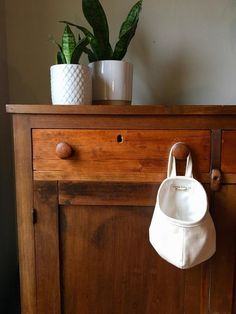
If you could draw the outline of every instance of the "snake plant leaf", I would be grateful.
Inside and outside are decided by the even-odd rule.
[[[49,38],[51,42],[58,46],[59,50],[57,53],[57,57],[56,55],[57,60],[57,64],[66,64],[67,62],[65,56],[63,52],[62,47],[54,38],[52,35],[50,38]]]
[[[122,60],[126,53],[130,42],[135,34],[135,32],[137,27],[138,21],[132,26],[134,27],[130,28],[126,33],[125,32],[116,44],[112,58],[114,60]]]
[[[139,19],[139,15],[141,11],[142,7],[142,0],[139,0],[130,10],[126,19],[123,23],[121,27],[119,35],[119,39],[115,47],[114,52],[112,58],[115,60],[122,60],[126,53],[131,40],[134,37]]]
[[[128,14],[127,18],[126,19],[123,23],[120,29],[119,38],[120,38],[134,26],[137,22],[139,18],[140,13],[142,9],[142,4],[143,0],[139,0],[131,9]]]
[[[97,44],[99,47],[99,59],[110,59],[112,54],[112,50],[111,46],[109,42],[109,29],[107,20],[106,15],[101,4],[98,0],[82,0],[82,7],[84,15],[86,19],[92,28],[93,30],[94,37],[96,38]],[[92,49],[94,48],[91,45]]]
[[[89,62],[97,61],[96,60],[96,58],[93,53],[91,49],[89,49],[86,45],[83,50],[83,51],[88,57]],[[78,35],[78,39],[80,42],[81,38],[80,34],[78,34]]]
[[[89,41],[89,43],[92,49],[95,60],[101,60],[101,53],[99,45],[96,39],[92,33],[86,28],[76,24],[66,21],[59,21],[62,23],[69,24],[67,25],[73,26],[82,31]]]
[[[66,62],[67,64],[66,59],[62,51],[59,50],[57,53],[57,64],[66,64]]]
[[[83,38],[79,41],[72,54],[72,56],[70,62],[72,64],[78,64],[79,62],[79,60],[84,50],[84,49],[89,43],[88,39],[86,38],[87,37]]]
[[[69,64],[71,60],[73,52],[76,46],[76,40],[74,35],[71,29],[67,23],[65,26],[64,32],[62,38],[62,48],[63,54],[64,54],[66,59],[66,63],[68,63]]]
[[[93,62],[98,60],[97,59],[94,54],[93,51],[86,46],[85,46],[83,50],[84,53],[87,54],[89,62]],[[78,34],[78,35],[78,39],[80,42],[81,38],[80,34]]]
[[[129,45],[131,41],[135,34],[139,19],[139,15],[142,9],[142,0],[139,0],[130,10],[126,19],[121,26],[119,35],[119,39],[115,47],[114,52],[112,58],[114,60],[122,60],[126,53]]]
[[[86,53],[88,57],[89,62],[93,62],[98,60],[97,59],[94,54],[92,50],[86,47],[84,49],[84,53]]]
[[[71,23],[73,22],[65,21],[64,20],[59,22],[62,23],[72,26],[73,26],[77,28],[83,32],[86,37],[90,40],[93,38],[94,38],[94,36],[89,30],[84,27],[81,26],[77,24]],[[79,34],[79,38],[80,40],[80,36]]]
[[[93,34],[87,29],[84,27],[77,25],[76,27],[83,32],[86,37],[87,38],[92,49],[97,59],[98,57],[99,59],[99,55],[101,54],[97,40]]]
[[[92,50],[92,55],[90,52],[90,57],[95,60],[94,61],[111,59],[113,52],[112,47],[111,49],[110,43],[108,49],[105,54],[101,49],[100,44],[97,38],[88,30],[85,27],[79,26],[76,27],[80,30],[81,30],[88,39]]]

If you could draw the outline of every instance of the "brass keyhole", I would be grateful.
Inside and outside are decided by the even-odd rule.
[[[211,176],[211,190],[214,191],[219,191],[221,186],[221,173],[219,169],[212,169]]]

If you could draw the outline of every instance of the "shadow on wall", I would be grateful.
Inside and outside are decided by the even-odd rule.
[[[173,49],[168,49],[169,45],[160,45],[153,39],[152,45],[158,47],[151,48],[145,35],[144,31],[141,32],[137,33],[137,38],[131,52],[132,54],[132,61],[134,64],[135,75],[134,94],[135,102],[142,103],[148,103],[168,105],[177,104],[187,104],[191,98],[191,103],[202,101],[202,96],[208,96],[211,92],[205,81],[205,85],[201,85],[201,77],[208,71],[210,67],[204,57],[195,54],[187,48],[184,44],[180,42],[175,45],[170,45]],[[140,49],[140,43],[142,43],[142,49]],[[196,80],[198,81],[196,85]]]
[[[0,48],[1,46],[0,53],[0,313],[5,314],[16,314],[20,313],[19,304],[19,284],[17,250],[16,225],[15,202],[15,196],[13,162],[13,157],[11,123],[11,118],[5,111],[5,104],[8,98],[7,67],[7,58],[5,49],[6,43],[5,30],[4,1],[0,1]]]
[[[22,76],[21,73],[16,69],[10,65],[8,65],[8,71],[10,75],[11,79],[10,90],[10,103],[25,104],[49,103],[49,96],[44,99],[41,98],[41,93],[36,91],[33,85],[38,84],[39,88],[37,89],[41,90],[42,88],[42,84],[39,79],[35,78],[34,78],[33,82],[30,78],[32,76],[26,71],[25,71]],[[49,86],[49,80],[49,75],[44,79],[47,80],[47,86]],[[49,94],[49,87],[48,88],[47,94]],[[32,86],[30,86],[30,83],[32,83]]]
[[[184,104],[186,96],[185,94],[185,90],[188,89],[189,71],[186,63],[187,57],[184,53],[179,53],[166,65],[164,69],[159,67],[159,73],[161,73],[161,78],[159,78],[158,94],[157,97],[160,103],[169,105],[178,103],[179,104]]]
[[[13,162],[12,142],[10,116],[5,113],[5,104],[0,104],[0,149],[1,153],[0,160],[0,217],[0,313],[9,314],[19,314],[19,283],[16,238],[16,219],[15,208],[14,185]]]

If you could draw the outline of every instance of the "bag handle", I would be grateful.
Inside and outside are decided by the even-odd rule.
[[[176,159],[173,154],[173,149],[176,144],[171,148],[169,155],[168,163],[167,176],[168,177],[173,177],[177,175],[176,172]],[[192,159],[190,151],[187,157],[185,172],[185,176],[188,177],[193,177],[192,170]]]

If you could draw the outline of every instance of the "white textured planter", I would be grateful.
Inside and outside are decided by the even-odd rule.
[[[93,91],[93,102],[96,103],[119,104],[131,104],[132,98],[133,72],[133,65],[127,62],[114,60],[106,60],[102,61],[98,61],[88,64],[92,71]]]
[[[92,84],[91,69],[85,65],[67,64],[52,65],[50,69],[51,83],[51,96],[53,105],[60,104],[70,105],[77,104],[92,104]]]

